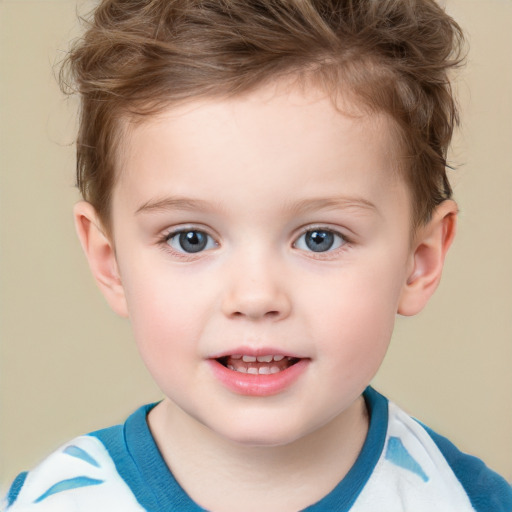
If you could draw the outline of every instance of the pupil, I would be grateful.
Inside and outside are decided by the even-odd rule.
[[[306,233],[305,239],[307,247],[315,252],[323,252],[329,250],[333,246],[334,240],[334,236],[332,232],[326,231],[315,231],[317,230]]]
[[[180,244],[184,251],[191,253],[199,252],[205,248],[207,244],[207,237],[205,234],[198,231],[180,232],[179,239]]]

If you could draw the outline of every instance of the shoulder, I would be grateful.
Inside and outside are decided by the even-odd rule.
[[[477,512],[512,512],[512,486],[502,477],[487,467],[483,461],[478,458],[462,452],[452,443],[447,439],[426,426],[422,425],[447,461],[450,467],[464,488],[473,506]]]
[[[512,512],[512,488],[504,479],[489,469],[479,459],[463,453],[447,440],[426,427],[370,387],[365,394],[370,413],[370,428],[368,437],[378,429],[380,442],[374,444],[374,451],[378,451],[378,461],[371,466],[361,491],[350,510],[354,512],[366,512],[370,510],[379,510],[383,512],[411,511],[420,512]],[[375,422],[380,427],[375,429]]]
[[[138,503],[130,489],[121,477],[105,443],[104,438],[122,439],[122,425],[102,430],[103,441],[95,434],[78,437],[62,446],[43,461],[40,465],[30,472],[21,473],[14,481],[3,505],[6,512],[77,512],[86,511],[105,512],[115,510],[122,510],[128,512],[139,512],[144,510]]]
[[[433,482],[437,480],[447,482],[452,481],[449,488],[454,494],[465,495],[473,510],[477,512],[512,512],[512,487],[499,475],[487,467],[480,459],[462,452],[451,442],[447,439],[408,415],[390,401],[389,406],[389,417],[388,437],[385,457],[396,465],[401,465],[413,470],[426,482]]]

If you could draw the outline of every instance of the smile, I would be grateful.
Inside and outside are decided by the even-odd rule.
[[[217,361],[225,367],[230,370],[242,373],[257,375],[269,375],[279,373],[287,369],[291,366],[299,362],[299,358],[283,356],[284,355],[261,355],[257,356],[236,354],[218,358]]]
[[[290,388],[307,371],[312,359],[279,354],[264,351],[261,355],[237,353],[212,358],[208,361],[214,376],[220,383],[234,393],[247,396],[257,396],[261,397],[279,394]]]

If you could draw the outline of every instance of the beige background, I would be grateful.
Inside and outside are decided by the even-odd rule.
[[[0,209],[0,358],[0,481],[4,489],[17,472],[31,467],[50,451],[71,437],[118,422],[139,405],[159,398],[159,393],[138,359],[128,325],[109,311],[92,281],[74,233],[70,209],[78,196],[73,186],[74,151],[71,145],[75,131],[74,104],[63,99],[52,76],[52,66],[76,31],[76,0],[0,0],[1,86]],[[453,161],[460,166],[453,181],[461,210],[458,238],[448,260],[441,288],[425,312],[413,319],[399,319],[389,355],[374,383],[378,388],[430,426],[446,435],[462,448],[484,458],[490,466],[512,480],[512,156],[512,0],[448,0],[448,8],[468,31],[471,47],[470,64],[459,80],[465,123],[454,144]]]

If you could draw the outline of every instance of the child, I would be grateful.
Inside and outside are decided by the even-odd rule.
[[[78,183],[85,200],[75,207],[77,230],[95,278],[114,311],[130,319],[142,357],[165,396],[162,402],[140,408],[124,424],[74,439],[13,483],[6,501],[7,511],[106,511],[237,510],[390,512],[401,511],[512,511],[512,490],[503,479],[409,416],[368,386],[387,350],[396,314],[413,315],[423,308],[439,282],[444,259],[454,235],[457,210],[446,175],[446,152],[457,116],[446,74],[460,62],[461,29],[431,0],[292,1],[104,0],[96,9],[94,20],[68,61],[83,102],[78,145]]]

